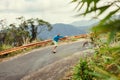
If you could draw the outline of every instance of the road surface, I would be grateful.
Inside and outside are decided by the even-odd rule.
[[[58,46],[57,51],[57,53],[55,54],[51,53],[51,50],[53,46],[50,46],[42,48],[36,49],[32,51],[31,51],[27,54],[23,55],[13,59],[3,62],[0,63],[0,80],[19,80],[24,77],[24,76],[29,74],[29,73],[37,71],[37,70],[46,66],[54,62],[64,58],[70,56],[75,53],[81,51],[85,50],[87,48],[81,48],[83,43],[83,41],[75,41],[77,42],[70,43],[66,43]]]

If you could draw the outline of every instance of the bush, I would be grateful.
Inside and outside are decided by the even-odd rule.
[[[0,51],[5,50],[13,47],[10,45],[9,45],[4,44],[0,46]]]
[[[71,79],[76,80],[92,80],[93,76],[88,73],[93,72],[90,68],[89,69],[88,62],[85,60],[81,59],[79,63],[80,64],[77,64],[74,68],[73,78]]]

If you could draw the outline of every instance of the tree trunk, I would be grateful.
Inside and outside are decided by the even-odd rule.
[[[37,28],[35,28],[35,25],[33,25],[31,26],[32,30],[32,38],[30,39],[30,43],[31,42],[36,39],[37,35]]]

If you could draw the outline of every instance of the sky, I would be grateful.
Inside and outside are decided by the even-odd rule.
[[[27,19],[32,18],[39,18],[49,22],[52,24],[59,23],[71,23],[75,21],[84,20],[82,19],[87,19],[91,18],[91,15],[86,18],[82,17],[75,17],[75,16],[77,13],[74,9],[76,5],[77,4],[70,4],[70,1],[72,0],[0,0],[0,20],[3,19],[7,19],[8,22],[14,22],[17,17],[23,16]]]
[[[32,18],[39,18],[49,22],[52,24],[59,23],[70,23],[74,21],[80,20],[83,18],[78,18],[74,16],[78,13],[77,12],[73,10],[75,9],[76,4],[70,4],[70,1],[72,0],[0,0],[0,19],[7,19],[8,23],[9,21],[11,22],[15,20],[15,18],[22,16],[23,16],[27,19]]]

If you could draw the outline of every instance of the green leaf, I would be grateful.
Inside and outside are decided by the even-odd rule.
[[[89,72],[89,74],[95,76],[99,78],[105,78],[108,77],[104,75],[96,72]]]
[[[108,5],[100,7],[96,10],[100,10],[100,14],[99,12],[98,17],[100,15],[108,9],[111,5]]]
[[[84,4],[85,3],[81,3],[81,5],[79,9],[77,10],[80,11]]]
[[[96,32],[100,34],[101,32],[101,34],[104,33],[116,31],[116,32],[120,32],[120,25],[119,27],[120,23],[120,19],[116,20],[110,20],[106,22],[104,22],[104,24],[99,23],[99,24],[91,28],[93,29],[90,30],[94,31],[98,31]]]
[[[120,8],[117,9],[112,11],[101,21],[101,25],[102,24],[107,20],[114,14],[120,10]]]
[[[116,46],[114,47],[110,47],[109,51],[110,50],[112,52],[116,53],[120,53],[120,46]]]
[[[106,77],[109,77],[109,79],[107,80],[111,79],[118,80],[118,79],[115,75],[111,74],[104,70],[94,65],[94,70],[98,72],[99,73],[106,75]]]
[[[100,15],[112,5],[106,5],[108,6],[97,7],[99,8],[93,7],[89,10],[86,10],[86,12],[78,14],[77,16],[89,14],[88,13],[94,12],[98,10],[100,10],[100,13],[97,15]],[[81,9],[81,8],[80,7],[80,9]]]
[[[77,2],[79,0],[73,0],[70,2]]]
[[[111,31],[109,35],[108,42],[109,45],[110,43],[113,39],[114,39],[116,31]]]

